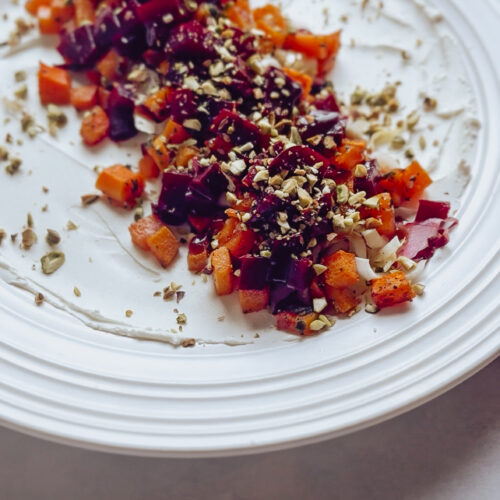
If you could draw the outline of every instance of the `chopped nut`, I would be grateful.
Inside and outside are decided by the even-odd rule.
[[[310,323],[309,328],[313,331],[319,331],[323,329],[327,326],[324,322],[318,319],[316,319]]]
[[[379,209],[380,199],[378,195],[375,195],[365,200],[362,204],[367,207],[373,209]]]
[[[341,184],[336,186],[337,202],[337,203],[342,204],[346,203],[348,201],[349,195],[349,191],[347,186],[343,184]]]
[[[14,91],[14,96],[19,99],[26,99],[28,94],[28,89],[26,85],[24,84]]]
[[[42,270],[44,274],[51,274],[58,270],[65,262],[65,254],[60,251],[51,251],[42,257],[41,260]]]
[[[78,228],[78,227],[73,221],[69,220],[66,226],[67,230],[77,230]]]
[[[422,284],[418,283],[413,285],[412,284],[412,289],[415,294],[419,296],[421,296],[424,292],[425,286]]]
[[[361,164],[357,164],[355,167],[354,172],[354,176],[358,178],[363,178],[367,176],[367,169],[365,165]]]
[[[315,264],[312,266],[316,275],[318,275],[318,276],[322,274],[328,269],[327,266],[320,264]]]
[[[420,136],[419,139],[419,145],[422,150],[424,150],[426,147],[426,140],[424,136]]]
[[[187,322],[187,317],[185,313],[180,313],[176,318],[176,320],[177,324],[182,325],[186,324]]]
[[[371,314],[375,314],[379,311],[378,307],[374,304],[370,303],[367,303],[365,306],[365,310],[366,312]]]
[[[14,77],[16,82],[22,82],[26,80],[26,72],[23,70],[19,70],[14,73]]]
[[[87,194],[81,196],[81,202],[83,206],[87,206],[90,205],[95,202],[99,199],[99,195],[95,194]]]
[[[57,106],[53,104],[49,104],[47,107],[47,118],[50,124],[53,124],[59,127],[66,125],[67,121],[67,117],[65,113]]]
[[[412,159],[415,157],[415,154],[412,148],[408,148],[405,152],[405,157],[411,160]]]
[[[413,111],[407,116],[406,121],[406,126],[408,130],[412,131],[416,126],[420,119],[420,116],[417,111]]]
[[[5,161],[7,160],[9,156],[9,152],[8,151],[5,147],[1,146],[0,147],[0,161]]]
[[[391,142],[391,148],[396,149],[400,149],[404,147],[406,143],[405,139],[402,136],[398,135],[394,137]]]
[[[51,229],[47,229],[46,241],[50,246],[54,246],[60,243],[61,239],[60,234],[56,231]]]
[[[125,312],[126,317],[129,318],[133,315],[133,311],[129,309],[128,308]]]
[[[302,188],[298,188],[297,191],[297,195],[301,206],[305,208],[309,206],[312,202],[313,201],[311,196],[310,195],[306,190]]]
[[[431,111],[435,110],[437,106],[437,100],[434,98],[429,97],[425,97],[423,102],[423,106],[424,110],[428,112]]]
[[[328,305],[326,300],[323,296],[319,298],[314,298],[313,301],[313,308],[314,312],[319,313],[323,311],[327,306]]]
[[[75,286],[73,290],[74,295],[77,297],[81,297],[81,292],[78,287]]]
[[[267,181],[269,178],[269,172],[266,170],[260,170],[255,176],[253,180],[256,183],[263,181]]]
[[[1,245],[3,240],[6,236],[6,231],[4,229],[0,229],[0,245]]]
[[[200,121],[197,119],[187,119],[183,121],[183,126],[188,129],[196,130],[197,131],[201,131],[202,126]]]
[[[37,239],[37,237],[33,230],[29,227],[23,231],[22,234],[22,240],[21,245],[23,249],[28,250],[36,243]]]
[[[31,213],[28,213],[27,216],[27,225],[29,228],[33,228],[34,226],[34,221]]]
[[[35,302],[36,305],[39,306],[43,303],[44,299],[44,295],[42,293],[38,292],[39,293],[36,293],[34,298]]]
[[[182,341],[181,345],[186,348],[195,346],[196,342],[194,338],[190,338]]]
[[[12,158],[9,163],[5,168],[5,170],[8,174],[12,175],[19,171],[22,161],[18,158]]]

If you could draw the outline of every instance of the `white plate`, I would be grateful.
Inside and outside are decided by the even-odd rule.
[[[298,341],[272,331],[264,314],[256,319],[242,318],[231,300],[222,302],[212,297],[209,286],[188,287],[188,294],[179,307],[188,313],[188,334],[197,337],[232,337],[249,343],[240,346],[200,345],[193,349],[175,349],[168,345],[131,339],[93,330],[74,317],[47,304],[36,309],[31,295],[0,280],[0,418],[6,426],[66,443],[124,453],[163,456],[215,456],[271,450],[317,441],[367,426],[410,409],[452,387],[497,356],[500,349],[498,268],[500,197],[499,183],[500,145],[497,136],[500,129],[498,33],[498,18],[487,2],[470,10],[466,1],[434,1],[458,38],[475,97],[481,127],[472,168],[472,179],[461,201],[459,228],[453,231],[451,243],[434,258],[426,279],[426,294],[409,308],[375,316],[360,314],[322,335]],[[64,160],[67,173],[61,178],[61,152],[54,153],[54,165],[50,164],[50,150],[44,142],[29,143],[22,148],[25,172],[17,178],[0,180],[2,188],[0,226],[7,226],[15,219],[19,228],[28,210],[40,209],[40,195],[32,199],[30,179],[38,179],[60,189],[54,205],[69,192],[71,200],[92,188],[91,184],[73,187],[72,179],[79,179],[71,153],[83,163],[91,161],[83,150],[65,150],[60,138],[60,149],[71,154]],[[127,259],[109,263],[117,282],[103,275],[93,290],[85,288],[86,295],[108,294],[110,310],[113,306],[113,284],[140,309],[142,297],[134,290],[124,291],[127,273],[135,264]],[[58,286],[66,286],[70,295],[74,284],[85,280],[86,268],[70,263]],[[65,232],[66,243],[76,255],[89,241]],[[41,245],[26,255],[28,269],[42,250]],[[78,217],[79,211],[69,203],[61,218]],[[293,16],[304,5],[297,1],[286,10]],[[23,54],[9,56],[9,69],[16,66]],[[35,58],[50,52],[34,43]],[[153,304],[157,316],[166,315],[163,305]],[[28,185],[25,197],[12,193]],[[220,324],[216,319],[221,310],[228,318]],[[188,279],[182,271],[173,270],[173,276]],[[71,130],[60,136],[67,140],[75,131]],[[26,165],[33,166],[33,176],[28,175]],[[106,237],[95,244],[108,245]],[[44,220],[37,210],[36,220]],[[257,330],[262,338],[252,338]]]

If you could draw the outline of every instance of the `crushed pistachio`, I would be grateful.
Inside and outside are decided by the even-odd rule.
[[[421,150],[424,150],[426,147],[426,140],[424,136],[420,136],[419,139],[419,145]]]
[[[22,240],[21,245],[23,249],[28,250],[36,243],[37,239],[37,237],[34,231],[29,227],[22,232]]]
[[[421,296],[424,292],[425,286],[422,284],[418,283],[411,286],[413,291],[417,296]]]
[[[63,127],[67,122],[67,117],[65,113],[58,106],[50,103],[47,107],[47,118],[50,124],[54,124],[58,127]]]
[[[423,106],[424,110],[428,112],[431,111],[435,110],[437,106],[437,101],[435,98],[429,97],[425,97],[423,102]]]
[[[191,129],[197,131],[201,131],[202,126],[200,121],[197,119],[187,119],[183,121],[183,126],[186,128]]]
[[[19,70],[14,73],[14,77],[15,81],[19,83],[25,81],[26,79],[26,72],[23,70]]]
[[[9,156],[9,152],[8,151],[5,147],[1,146],[0,147],[0,161],[5,161],[7,160]]]
[[[365,306],[365,310],[366,312],[371,314],[375,314],[379,311],[378,307],[374,304],[370,303],[367,303]]]
[[[404,138],[402,136],[398,135],[394,137],[391,142],[391,148],[394,149],[401,149],[405,146],[406,142]]]
[[[367,207],[373,209],[378,209],[379,207],[380,201],[380,197],[377,195],[375,195],[365,200],[362,204]]]
[[[354,176],[358,178],[363,178],[367,176],[367,169],[365,165],[361,164],[357,164],[355,167],[354,172]]]
[[[5,168],[5,170],[8,174],[13,175],[18,172],[22,163],[22,161],[18,158],[12,158],[8,164]]]
[[[44,300],[44,296],[42,293],[38,292],[37,292],[34,297],[35,303],[38,306],[42,305],[42,304]]]
[[[406,121],[406,125],[407,129],[411,131],[414,130],[420,119],[420,116],[416,110],[414,110],[407,116]]]
[[[336,185],[337,203],[342,204],[346,203],[348,201],[349,195],[349,191],[347,186],[343,184]]]
[[[69,220],[66,225],[66,229],[70,231],[73,230],[77,230],[78,228],[78,227],[73,221]]]
[[[187,317],[185,313],[181,313],[177,315],[176,320],[177,324],[182,325],[186,324],[187,322]]]
[[[87,206],[92,204],[98,200],[99,199],[99,195],[97,194],[87,194],[81,196],[81,200],[82,206]]]
[[[74,286],[73,292],[76,297],[81,297],[81,292],[78,287]]]
[[[26,85],[27,84],[24,84],[18,88],[14,91],[14,96],[19,99],[26,99],[28,94],[28,89]]]
[[[4,229],[0,229],[0,245],[1,245],[3,240],[6,236],[6,231]]]
[[[128,318],[129,318],[133,315],[133,311],[129,309],[128,308],[125,312],[125,316]]]
[[[318,332],[323,329],[327,326],[324,322],[318,319],[315,319],[317,320],[312,321],[309,326],[310,330]]]
[[[412,159],[415,157],[415,154],[412,148],[408,148],[405,152],[405,157],[411,160]]]
[[[27,217],[27,225],[29,228],[33,228],[34,226],[34,221],[31,213],[28,212]]]
[[[61,238],[58,232],[52,229],[47,229],[46,240],[46,241],[50,246],[54,246],[60,243],[61,239]]]
[[[327,266],[320,264],[315,264],[312,266],[315,273],[318,276],[322,274],[327,270]]]
[[[319,298],[314,298],[313,301],[313,308],[314,312],[319,313],[323,311],[327,306],[328,305],[326,300],[323,296]]]
[[[186,348],[195,346],[196,342],[194,338],[190,338],[182,341],[181,345]]]
[[[41,258],[42,272],[45,274],[51,274],[58,270],[65,262],[65,254],[61,251],[51,251],[45,255]]]

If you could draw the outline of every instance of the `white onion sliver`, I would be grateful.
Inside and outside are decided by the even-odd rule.
[[[377,261],[385,261],[393,255],[395,255],[398,249],[401,247],[402,243],[397,236],[394,236],[385,246],[380,249],[377,255]]]
[[[138,131],[143,132],[147,134],[155,134],[156,128],[155,123],[137,114],[134,114],[134,122],[135,126]]]
[[[350,250],[358,257],[365,259],[367,258],[367,252],[366,245],[364,239],[359,235],[353,232],[349,238],[350,246]]]
[[[427,262],[427,260],[422,260],[418,262],[417,263],[414,269],[410,272],[406,274],[407,279],[412,282],[416,282],[419,280],[423,273],[425,269]]]
[[[376,249],[381,248],[387,244],[388,240],[384,236],[380,235],[376,229],[369,229],[362,232],[362,234],[366,242],[366,244],[369,248]]]
[[[380,275],[374,272],[372,268],[368,259],[357,257],[355,257],[356,264],[357,270],[361,278],[367,281],[371,281],[373,279],[380,277]]]

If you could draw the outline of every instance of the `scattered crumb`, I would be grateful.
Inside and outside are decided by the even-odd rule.
[[[81,292],[78,287],[75,286],[73,290],[74,295],[77,297],[81,297]]]
[[[129,318],[133,315],[133,311],[129,309],[125,311],[125,314],[127,318]]]
[[[191,347],[195,346],[196,342],[194,338],[188,338],[190,339],[186,339],[181,343],[182,347]]]
[[[39,306],[43,303],[44,299],[44,295],[42,293],[38,292],[39,293],[36,293],[34,298],[35,302],[36,305]]]

